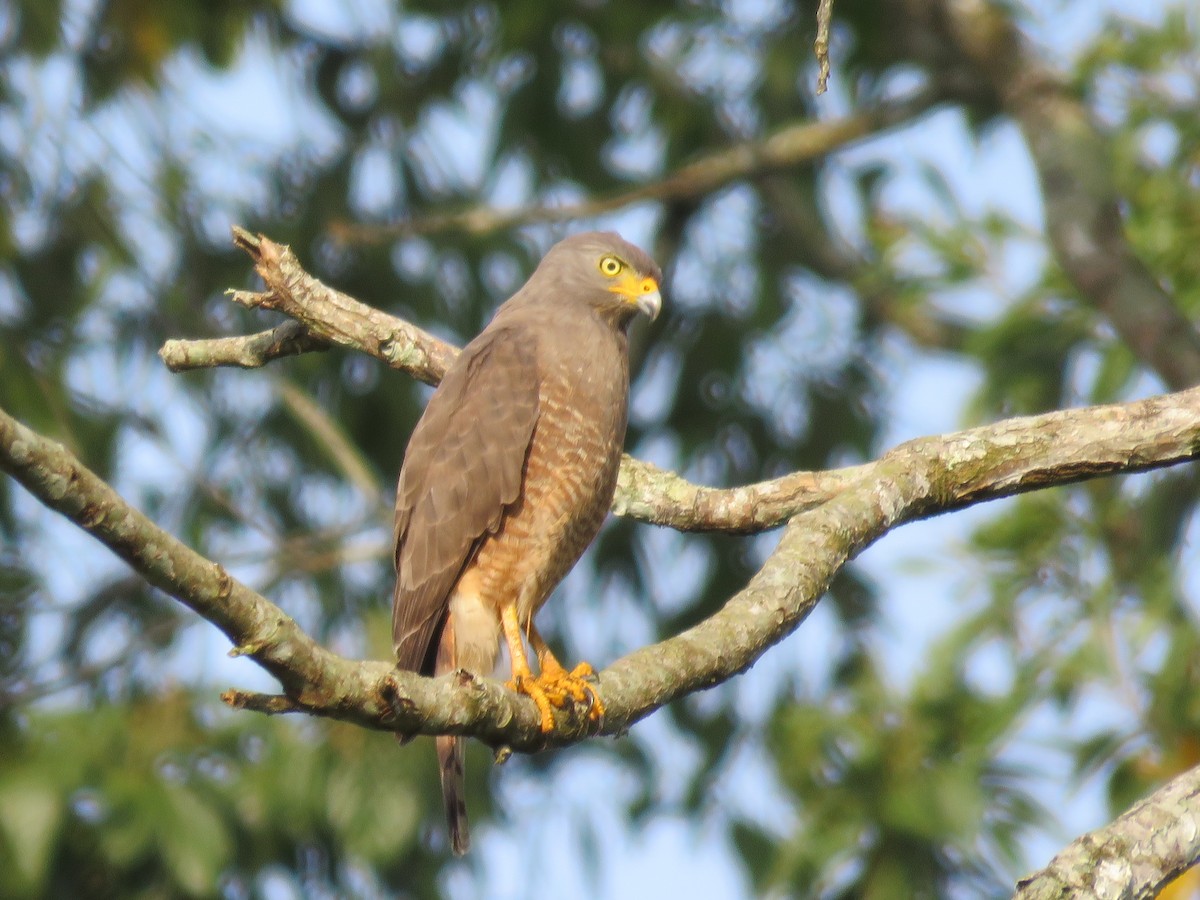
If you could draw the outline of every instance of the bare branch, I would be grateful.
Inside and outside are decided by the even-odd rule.
[[[832,0],[820,0],[816,14],[817,32],[814,44],[814,52],[819,66],[818,80],[815,94],[820,95],[826,92],[830,73],[829,50],[829,39],[833,4]]]
[[[342,221],[331,223],[329,232],[337,240],[348,243],[377,244],[408,236],[448,232],[461,232],[475,235],[488,234],[534,223],[561,222],[595,217],[639,202],[670,201],[701,197],[737,180],[787,168],[817,159],[857,140],[912,119],[929,109],[937,99],[932,93],[923,92],[911,98],[884,104],[874,109],[829,121],[803,121],[784,126],[760,141],[746,143],[705,155],[659,180],[613,195],[559,207],[540,206],[503,210],[485,206],[384,225],[365,224]]]
[[[272,695],[231,689],[222,693],[221,698],[229,707],[239,710],[248,710],[262,713],[266,715],[275,715],[287,713],[303,712],[303,707],[285,695]]]
[[[258,368],[275,359],[328,349],[329,342],[313,335],[299,321],[287,321],[277,327],[251,335],[189,341],[181,340],[167,340],[158,354],[173,373],[196,369],[229,366],[244,368]]]
[[[796,472],[771,480],[728,489],[701,486],[689,482],[677,474],[626,455],[623,458],[612,508],[613,514],[688,532],[718,532],[751,534],[777,527],[798,513],[815,507],[834,497],[861,471],[861,467],[821,472]]]
[[[377,310],[323,284],[304,271],[289,248],[235,226],[233,230],[235,244],[247,252],[256,263],[256,270],[267,285],[267,292],[234,291],[230,297],[241,305],[279,311],[303,324],[311,333],[332,343],[361,350],[427,383],[436,383],[457,353],[455,348],[405,321]]]
[[[307,333],[326,335],[330,341],[360,351],[430,384],[439,381],[458,349],[410,323],[366,305],[327,286],[306,273],[289,247],[234,227],[235,241],[255,258],[257,271],[273,289],[266,292],[234,292],[233,298],[242,304],[280,310],[299,319]],[[842,479],[837,473],[794,473],[774,480],[727,491],[694,485],[677,475],[625,457],[613,509],[618,514],[687,531],[721,531],[751,533],[779,526],[798,512],[825,501],[839,490]],[[178,354],[201,360],[203,355],[189,356],[188,341],[172,341]]]
[[[1067,900],[1084,896],[1104,900],[1137,900],[1157,897],[1164,886],[1200,860],[1200,768],[1194,768],[1175,778],[1146,799],[1140,801],[1111,823],[1077,839],[1056,856],[1046,868],[1023,879],[1017,884],[1016,900]]]
[[[459,350],[408,322],[372,308],[321,283],[306,272],[289,248],[235,227],[235,240],[256,259],[256,268],[271,289],[263,293],[240,292],[234,296],[239,302],[279,310],[300,320],[313,333],[327,337],[332,342],[361,351],[429,383],[436,383]],[[867,468],[818,473],[798,472],[762,483],[729,489],[695,486],[679,476],[627,457],[623,463],[613,508],[617,514],[682,530],[751,533],[772,528],[839,495],[848,483],[857,480]],[[1084,473],[1081,477],[1126,469],[1119,461],[1112,468]],[[1027,489],[1040,485],[1032,481]],[[976,502],[973,496],[962,502]]]
[[[49,508],[56,510],[98,539],[148,581],[217,626],[235,644],[231,654],[248,656],[278,679],[287,695],[301,709],[375,727],[409,733],[431,726],[451,731],[467,728],[484,739],[503,744],[504,728],[532,739],[539,732],[540,718],[533,704],[493,683],[475,681],[460,687],[450,678],[435,680],[397,671],[382,662],[351,662],[327,651],[313,640],[282,610],[228,574],[222,566],[202,557],[128,505],[123,498],[59,444],[32,431],[0,410],[0,469],[6,471]]]
[[[281,681],[287,701],[241,696],[236,703],[278,712],[289,708],[401,733],[460,733],[525,752],[575,742],[594,734],[619,734],[672,699],[719,683],[748,668],[772,645],[798,627],[845,562],[897,524],[990,499],[1110,473],[1139,471],[1192,459],[1200,452],[1200,392],[1199,388],[1127,404],[1070,410],[1007,421],[946,436],[923,438],[897,447],[876,462],[831,474],[838,489],[827,501],[794,517],[762,569],[713,616],[675,637],[634,652],[601,671],[599,681],[608,714],[597,733],[583,717],[564,717],[555,733],[542,736],[534,703],[495,682],[460,672],[435,681],[397,670],[382,662],[349,662],[320,647],[277,607],[158,528],[58,444],[35,433],[0,411],[0,465],[41,501],[71,519],[127,561],[148,580],[215,624],[234,642],[236,655],[248,655]],[[753,509],[753,489],[742,499]]]

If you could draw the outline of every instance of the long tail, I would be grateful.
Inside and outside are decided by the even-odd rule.
[[[464,740],[460,737],[440,736],[435,739],[450,841],[453,853],[458,856],[464,855],[471,848],[465,799],[464,770]]]
[[[451,849],[456,856],[462,856],[469,850],[470,842],[465,795],[465,750],[464,741],[461,737],[439,736],[435,740]],[[435,674],[440,675],[454,670],[458,664],[456,646],[454,622],[451,616],[445,624],[439,641],[435,664]]]

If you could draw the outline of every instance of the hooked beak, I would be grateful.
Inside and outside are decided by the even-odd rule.
[[[614,286],[609,289],[634,305],[652,321],[656,319],[661,312],[662,298],[658,283],[654,277],[639,277],[631,273],[620,278]]]
[[[661,312],[662,302],[661,292],[657,288],[649,292],[644,293],[637,297],[636,302],[637,308],[643,313],[653,322]]]

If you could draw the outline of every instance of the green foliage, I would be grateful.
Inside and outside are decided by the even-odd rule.
[[[391,738],[336,725],[297,729],[291,722],[216,714],[179,692],[78,712],[40,712],[31,716],[7,742],[0,764],[0,855],[5,860],[0,888],[6,897],[32,896],[83,890],[90,896],[210,896],[218,883],[240,883],[251,889],[267,866],[293,867],[306,852],[324,856],[324,878],[333,887],[344,882],[348,866],[368,864],[414,892],[425,892],[436,869],[420,841],[420,820],[433,802],[429,761],[407,764],[420,754],[398,749]]]
[[[771,740],[776,757],[789,762],[780,773],[809,827],[800,830],[781,850],[778,865],[766,875],[762,889],[786,884],[807,894],[888,897],[942,896],[955,882],[989,894],[1000,888],[983,859],[1011,865],[1020,858],[1014,836],[1047,814],[1023,786],[1025,771],[996,759],[1005,735],[1030,698],[1025,690],[991,698],[968,686],[959,673],[934,666],[906,697],[890,690],[864,655],[844,668],[837,691],[818,705],[800,704],[780,713],[773,726]]]
[[[91,5],[22,0],[0,22],[0,406],[64,443],[166,528],[271,596],[340,653],[387,656],[389,489],[425,393],[406,378],[337,350],[272,364],[268,369],[166,375],[153,352],[168,338],[250,333],[278,321],[231,305],[222,291],[255,283],[225,235],[235,222],[290,243],[313,273],[352,295],[463,341],[521,281],[557,228],[536,224],[493,233],[390,228],[476,205],[507,207],[604,198],[813,117],[860,111],[921,84],[940,89],[939,110],[826,157],[582,224],[622,228],[668,263],[668,315],[634,342],[638,365],[629,448],[704,483],[735,484],[872,457],[919,412],[941,412],[969,378],[968,423],[1147,393],[1156,377],[1055,264],[1039,230],[979,176],[1008,126],[993,90],[885,4],[836,2],[833,98],[812,98],[815,4],[624,3],[325,4],[119,0]],[[1178,471],[1038,493],[992,507],[923,560],[952,611],[903,678],[890,674],[899,591],[867,563],[847,570],[832,588],[821,658],[799,660],[771,650],[776,679],[752,698],[742,679],[660,713],[657,736],[604,745],[635,783],[575,829],[594,874],[618,864],[604,830],[666,814],[706,818],[760,892],[873,898],[993,894],[1032,863],[1022,855],[1033,837],[1059,833],[1037,787],[1063,759],[1081,783],[1099,777],[1117,806],[1199,758],[1194,599],[1188,586],[1196,477]],[[226,685],[200,625],[0,481],[0,894],[7,896],[257,896],[276,877],[302,895],[463,893],[466,878],[494,889],[494,862],[450,867],[442,854],[431,748],[345,727],[214,712],[210,697]],[[1196,17],[1174,2],[1158,22],[1112,22],[1080,48],[1066,75],[1102,125],[1126,231],[1139,257],[1189,317],[1200,311]],[[547,618],[556,641],[601,663],[709,615],[757,569],[771,539],[663,535],[626,521],[614,522]],[[554,795],[488,820],[490,778],[481,753],[469,771],[476,831],[578,869],[560,834],[532,847],[527,817],[558,809]],[[767,766],[790,816],[766,823],[713,787],[765,733]],[[928,396],[897,396],[907,370],[940,365]],[[1116,711],[1095,725],[1070,722],[1072,709],[1099,695]],[[571,769],[571,753],[528,764],[543,779]],[[1048,716],[1060,729],[1031,737],[1029,721]],[[319,425],[296,410],[307,402],[325,415]],[[1041,18],[1004,7],[1026,29]]]

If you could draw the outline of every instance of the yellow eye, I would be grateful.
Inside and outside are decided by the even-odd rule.
[[[615,276],[621,272],[623,268],[622,262],[617,258],[613,256],[604,256],[599,263],[599,270],[606,276],[611,277]]]

